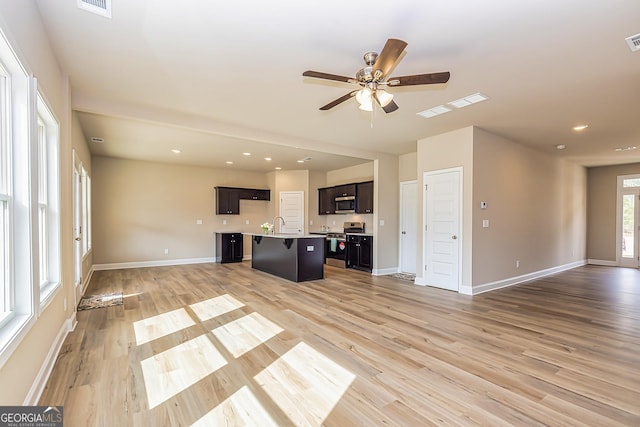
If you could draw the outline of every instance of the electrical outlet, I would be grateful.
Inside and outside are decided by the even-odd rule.
[[[203,224],[203,220],[201,219],[196,219],[196,223],[197,225],[201,225]]]
[[[520,260],[516,260],[516,264],[515,262],[516,268],[518,268],[520,267]]]
[[[225,225],[227,224],[227,220],[226,219],[222,221],[222,224]]]
[[[250,224],[250,222],[247,218],[247,220],[245,220],[245,224],[248,225]]]
[[[313,220],[310,220],[309,223],[310,226],[314,225],[313,224]]]
[[[167,255],[169,254],[169,249],[167,248],[164,249],[164,254]]]

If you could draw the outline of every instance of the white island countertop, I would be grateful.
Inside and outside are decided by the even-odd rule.
[[[247,234],[251,236],[255,236],[275,238],[286,239],[311,238],[319,238],[323,239],[326,237],[322,235],[307,234],[287,233],[266,234],[264,233],[242,233]]]

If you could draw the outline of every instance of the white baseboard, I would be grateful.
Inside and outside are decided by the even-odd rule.
[[[162,266],[181,265],[187,264],[210,263],[216,262],[215,256],[208,258],[197,258],[185,259],[163,260],[119,263],[101,264],[94,264],[92,268],[97,271],[104,270],[138,268]]]
[[[619,265],[616,261],[605,260],[591,259],[587,259],[587,264],[603,266],[612,266],[614,267]]]
[[[58,333],[48,352],[46,357],[42,364],[40,369],[24,401],[22,406],[31,406],[38,405],[40,398],[52,371],[62,346],[68,334],[75,329],[77,323],[75,310],[73,311],[70,318],[66,319]]]
[[[89,284],[93,274],[95,270],[94,266],[92,265],[88,272],[86,277],[82,285],[82,294],[83,296]]]
[[[372,275],[375,276],[387,275],[391,274],[398,273],[398,268],[396,267],[389,267],[391,268],[377,269],[373,269],[372,271]]]
[[[471,291],[470,295],[474,295],[498,289],[511,286],[557,273],[575,268],[587,264],[586,259],[550,268],[533,272],[523,275],[509,278],[493,282],[471,287]]]

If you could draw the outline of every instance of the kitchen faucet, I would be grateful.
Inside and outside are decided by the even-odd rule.
[[[282,224],[280,228],[280,234],[282,231],[282,226],[286,225],[284,218],[280,216],[275,216],[273,222],[274,227],[273,230],[273,234],[276,234],[276,229],[277,221],[275,220],[280,219],[282,222]]]

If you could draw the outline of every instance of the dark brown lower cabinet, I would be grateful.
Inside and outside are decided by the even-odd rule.
[[[346,258],[346,268],[352,268],[364,271],[371,272],[372,270],[373,246],[373,236],[351,235],[347,235]]]
[[[241,262],[243,257],[243,233],[216,233],[216,254],[220,262],[222,263]]]

